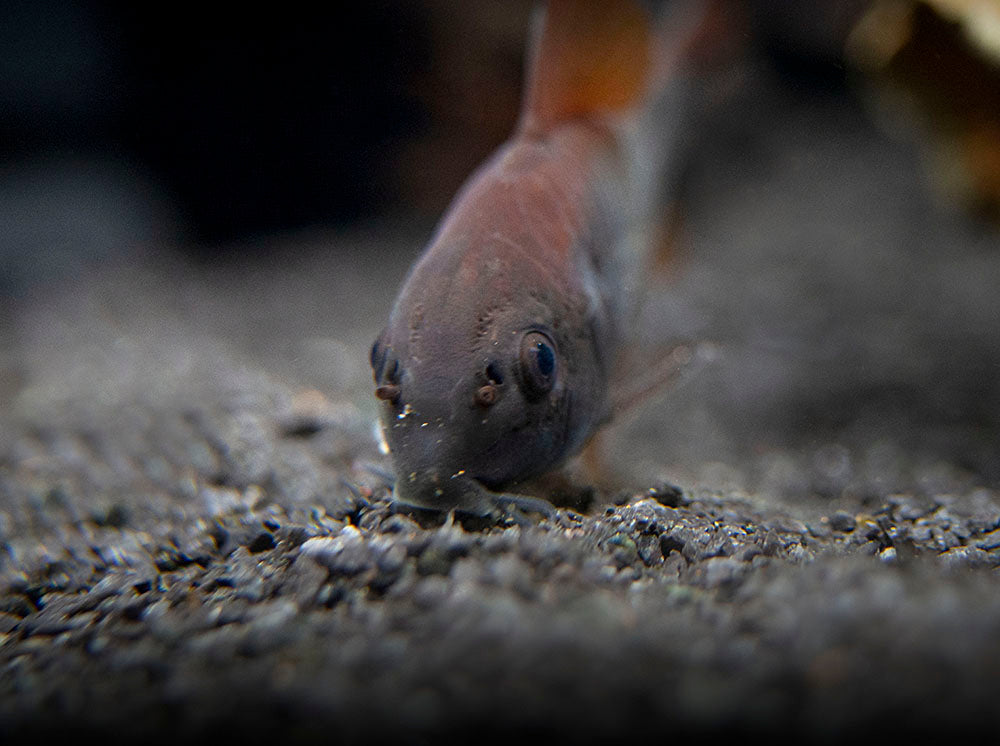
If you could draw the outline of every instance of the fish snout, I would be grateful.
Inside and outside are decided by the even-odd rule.
[[[393,494],[394,501],[400,504],[441,511],[458,510],[481,515],[488,513],[493,509],[493,504],[485,487],[461,470],[453,472],[434,467],[408,471],[404,469],[398,469]]]

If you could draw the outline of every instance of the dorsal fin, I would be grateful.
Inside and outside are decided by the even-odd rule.
[[[631,0],[549,0],[530,60],[529,82],[519,125],[520,130],[531,133],[544,131],[558,123],[576,117],[617,112],[637,104],[645,93],[651,64],[650,36],[650,17],[640,4]]]

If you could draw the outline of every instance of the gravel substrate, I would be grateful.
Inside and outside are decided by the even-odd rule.
[[[159,447],[177,459],[141,459],[151,430],[168,429],[165,414],[148,412],[127,447],[96,435],[37,432],[16,441],[17,464],[6,470],[0,704],[5,727],[23,735],[88,725],[111,735],[182,737],[201,733],[352,738],[512,733],[526,727],[558,736],[760,728],[833,736],[888,722],[895,731],[986,724],[995,706],[996,663],[1000,660],[1000,500],[990,489],[928,499],[910,495],[810,516],[728,494],[659,485],[588,517],[568,511],[535,526],[485,526],[392,512],[379,477],[360,463],[338,472],[331,464],[344,429],[331,420],[293,429],[263,406],[282,399],[276,386],[255,403],[244,390],[210,418],[176,417],[176,433]]]

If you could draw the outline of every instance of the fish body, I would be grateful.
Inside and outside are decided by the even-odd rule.
[[[497,495],[555,468],[578,450],[609,415],[609,381],[644,263],[651,215],[660,198],[656,184],[668,149],[661,131],[672,110],[669,96],[649,94],[652,26],[642,7],[625,2],[555,0],[550,3],[534,56],[532,78],[517,132],[463,187],[404,283],[384,331],[372,347],[371,362],[381,404],[381,425],[396,471],[395,499],[408,505],[487,514],[494,508]]]

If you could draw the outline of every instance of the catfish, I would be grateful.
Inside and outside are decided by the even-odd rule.
[[[392,499],[407,506],[486,515],[511,506],[544,511],[548,504],[517,492],[530,480],[553,471],[578,452],[612,413],[611,377],[632,317],[663,202],[662,177],[674,157],[692,78],[685,69],[706,19],[704,3],[670,2],[656,15],[647,4],[625,0],[550,0],[536,29],[529,58],[528,83],[515,133],[462,187],[402,285],[386,326],[371,348],[370,360],[380,406],[380,426],[396,475]]]

